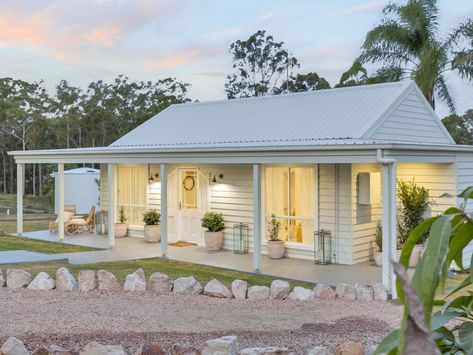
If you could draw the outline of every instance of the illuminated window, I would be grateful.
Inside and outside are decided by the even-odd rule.
[[[123,207],[127,219],[127,223],[131,225],[143,225],[142,217],[146,209],[146,192],[148,180],[148,168],[145,166],[117,166],[117,213]]]
[[[275,215],[277,219],[281,222],[280,238],[285,241],[302,244],[312,245],[313,241],[315,206],[315,173],[313,168],[306,168],[298,167],[294,168],[282,167],[267,167],[265,171],[265,211],[266,223],[271,219],[271,215]]]

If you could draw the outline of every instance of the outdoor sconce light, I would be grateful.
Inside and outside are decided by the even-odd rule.
[[[154,173],[156,174],[151,174],[149,177],[149,181],[150,183],[154,182],[158,182],[159,180],[159,173]]]
[[[221,181],[224,177],[223,173],[218,175],[214,174],[212,179],[209,181],[213,184],[220,183]],[[210,179],[211,174],[208,175],[210,175],[209,177]]]

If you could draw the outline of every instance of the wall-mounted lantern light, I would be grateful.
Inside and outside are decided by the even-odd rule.
[[[209,178],[211,183],[214,184],[221,183],[221,180],[225,177],[223,176],[225,175],[221,174],[216,175],[215,173],[211,179],[212,174],[209,174]]]
[[[148,164],[148,174],[149,178],[148,179],[149,183],[158,182],[159,180],[159,173],[152,173],[151,170],[151,164]]]

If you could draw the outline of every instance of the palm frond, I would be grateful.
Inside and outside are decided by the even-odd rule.
[[[454,57],[451,63],[452,70],[457,70],[462,77],[469,80],[473,80],[473,49],[469,50],[458,52],[454,52]]]
[[[453,98],[450,93],[444,77],[440,75],[437,80],[435,86],[435,91],[439,98],[446,102],[452,114],[455,114],[456,110],[455,107],[455,103]]]

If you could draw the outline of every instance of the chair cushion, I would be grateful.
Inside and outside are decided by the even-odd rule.
[[[68,211],[64,211],[64,223],[65,223],[69,222],[74,215],[74,213]],[[59,218],[60,217],[56,218],[55,222],[57,223],[59,222]]]
[[[69,221],[69,224],[82,225],[86,225],[87,223],[84,219],[80,218],[74,218]]]

